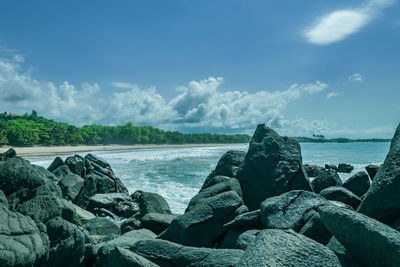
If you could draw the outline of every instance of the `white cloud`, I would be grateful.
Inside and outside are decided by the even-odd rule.
[[[356,73],[352,74],[352,75],[348,77],[348,80],[352,82],[363,82],[364,78],[361,74],[357,73]]]
[[[308,42],[319,45],[326,45],[340,41],[348,37],[349,36],[358,32],[369,23],[378,16],[381,11],[395,2],[392,0],[371,0],[366,3],[368,4],[356,8],[350,9],[336,10],[319,18],[303,32]]]
[[[332,98],[340,95],[340,93],[334,92],[329,92],[326,97],[327,101],[328,100]]]
[[[137,86],[134,84],[128,83],[118,82],[115,82],[111,83],[112,86],[120,88],[129,89],[134,88]]]

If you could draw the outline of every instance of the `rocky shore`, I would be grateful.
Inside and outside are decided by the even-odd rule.
[[[358,266],[400,266],[400,123],[393,138],[389,152],[382,166],[368,165],[365,172],[359,172],[343,183],[336,172],[352,172],[352,166],[346,164],[319,166],[303,165],[300,147],[296,141],[279,135],[265,125],[258,125],[249,146],[248,152],[228,151],[221,158],[216,167],[205,180],[201,189],[191,200],[184,214],[173,215],[167,203],[159,194],[137,191],[130,195],[127,189],[106,161],[91,154],[82,157],[78,155],[68,157],[65,161],[57,157],[47,169],[32,164],[20,157],[11,149],[0,155],[0,266]]]

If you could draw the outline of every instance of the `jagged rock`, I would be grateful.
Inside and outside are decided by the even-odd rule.
[[[262,229],[263,227],[261,220],[261,210],[260,209],[253,211],[244,213],[237,216],[233,220],[228,223],[224,225],[224,227],[235,228],[247,228],[258,229]]]
[[[72,203],[71,204],[75,211],[76,218],[75,220],[81,225],[85,224],[88,221],[96,217],[94,214],[88,211],[83,209],[76,205]]]
[[[0,161],[7,161],[9,159],[18,157],[17,156],[17,155],[16,151],[12,148],[9,149],[5,152],[4,153],[0,153]]]
[[[326,228],[322,222],[319,215],[317,211],[313,210],[312,210],[305,216],[304,221],[306,221],[305,225],[303,226],[299,232],[299,233],[320,243],[324,245],[327,245],[332,236],[332,235]]]
[[[165,237],[169,240],[180,244],[194,246],[204,246],[211,247],[213,244],[215,239],[225,232],[223,225],[230,221],[236,216],[235,212],[243,203],[242,199],[233,191],[228,191],[209,198],[201,204],[197,205],[190,211],[178,216],[172,221],[167,230]]]
[[[123,193],[108,193],[104,194],[96,194],[89,198],[88,202],[87,209],[88,210],[98,215],[99,208],[103,208],[110,211],[114,214],[118,216],[128,218],[135,214],[139,212],[139,205],[133,201],[131,197]]]
[[[71,171],[73,173],[82,177],[84,177],[86,172],[85,161],[86,160],[82,157],[78,155],[73,155],[75,156],[70,156],[66,158],[65,163]]]
[[[120,234],[120,227],[111,219],[104,217],[96,217],[86,222],[83,226],[91,235],[105,235]]]
[[[359,197],[363,196],[368,190],[370,186],[370,181],[369,177],[367,173],[363,171],[361,171],[355,174],[346,181],[343,183],[343,187],[346,188],[355,194]]]
[[[57,182],[61,181],[64,176],[72,174],[72,173],[68,167],[69,166],[64,165],[60,165],[55,169],[52,171],[51,171],[54,176],[57,177]]]
[[[261,219],[265,228],[282,229],[292,229],[297,232],[304,226],[305,222],[303,216],[311,210],[315,210],[322,205],[331,205],[329,201],[322,197],[314,193],[306,191],[295,190],[284,194],[266,199],[261,205]]]
[[[131,196],[132,200],[138,204],[139,206],[139,210],[142,215],[149,213],[151,213],[172,214],[168,204],[164,198],[158,194],[149,192],[144,192],[140,190],[136,190]]]
[[[361,201],[361,199],[356,195],[349,190],[343,187],[336,186],[332,186],[325,189],[320,192],[320,195],[327,199],[328,200],[333,200],[342,202],[348,205],[349,205],[355,209],[360,205]]]
[[[251,229],[230,229],[223,238],[219,248],[232,249],[240,249],[245,250],[248,246],[250,244],[255,240],[257,235],[260,231],[261,230]]]
[[[3,191],[1,189],[0,191],[0,205],[5,205],[3,206],[8,207],[8,201]]]
[[[148,229],[157,234],[159,234],[168,228],[172,221],[174,219],[178,216],[177,215],[171,214],[150,213],[148,213],[141,218],[141,227]]]
[[[121,222],[121,233],[125,233],[133,230],[137,230],[142,228],[141,221],[142,215],[140,214],[135,214],[135,215]]]
[[[364,196],[362,202],[359,207],[358,211],[370,217],[378,220],[389,225],[396,220],[400,213],[400,193],[399,195],[400,187],[400,124],[399,124],[393,137],[389,153],[388,153],[384,162],[375,177],[368,192]]]
[[[285,266],[308,267],[319,266],[323,267],[328,266],[332,267],[335,266],[341,266],[337,256],[329,249],[317,242],[302,235],[296,233],[291,230],[267,229],[269,230],[262,230],[257,236],[255,241],[248,246],[244,253],[242,258],[237,266]]]
[[[336,165],[332,164],[325,164],[325,169],[330,170],[330,169],[336,171],[337,172],[338,171],[338,167]]]
[[[111,167],[109,163],[103,159],[94,155],[90,153],[89,152],[84,158],[87,164],[90,165],[90,163],[96,163],[94,164],[98,165],[103,168],[110,169],[111,171]]]
[[[243,250],[229,249],[218,249],[204,248],[186,247],[169,241],[157,239],[150,240],[144,240],[136,242],[130,250],[136,253],[161,266],[235,266],[237,264],[243,254]]]
[[[354,168],[352,165],[345,163],[339,163],[337,172],[346,173],[351,173]]]
[[[311,191],[311,188],[308,177],[303,168],[300,145],[296,141],[286,137],[281,137],[273,130],[263,124],[258,125],[250,143],[249,149],[241,166],[237,173],[237,177],[241,185],[243,193],[244,203],[250,210],[257,210],[262,201],[269,197],[275,196],[293,190],[307,190]]]
[[[400,232],[399,232],[388,226],[364,215],[356,212],[331,206],[319,207],[319,213],[323,222],[326,227],[340,242],[356,260],[366,266],[400,266]]]
[[[52,172],[58,168],[59,167],[65,165],[64,161],[59,157],[56,157],[53,161],[49,166],[47,169],[48,171]]]
[[[129,250],[123,248],[117,247],[108,255],[107,259],[109,267],[118,267],[122,266],[135,267],[155,267],[160,266],[155,264],[143,257]]]
[[[315,177],[320,173],[326,170],[324,169],[326,168],[316,165],[314,165],[304,164],[304,168],[306,172],[309,177]]]
[[[83,261],[85,252],[85,237],[82,231],[75,225],[66,221],[60,217],[55,217],[46,223],[47,228],[47,232],[50,240],[50,249],[49,258],[46,264],[48,266],[77,266]]]
[[[5,267],[12,266],[39,266],[44,265],[45,260],[47,259],[49,248],[49,242],[47,236],[39,230],[32,219],[19,213],[10,211],[5,205],[0,204],[0,265]]]
[[[108,262],[107,258],[110,253],[117,247],[123,248],[131,250],[135,243],[141,240],[153,239],[157,236],[149,230],[145,229],[138,230],[134,230],[126,233],[112,240],[106,242],[98,249],[97,258],[95,266],[107,266]]]
[[[200,190],[198,194],[196,195],[191,199],[185,212],[187,212],[194,208],[195,206],[207,201],[208,198],[212,197],[221,193],[229,191],[233,191],[237,193],[241,198],[242,196],[242,191],[238,180],[234,178],[228,178],[228,179],[215,184],[206,188]],[[213,179],[211,179],[210,182],[213,182]],[[221,176],[216,176],[219,177]]]
[[[336,171],[329,169],[319,173],[316,177],[311,183],[314,192],[319,194],[322,190],[327,188],[331,186],[341,186],[342,182]]]
[[[79,194],[83,187],[84,183],[84,179],[79,176],[75,174],[68,174],[64,176],[63,177],[58,184],[60,187],[62,191],[63,195],[64,198],[71,201],[74,201],[75,199]]]
[[[371,180],[373,180],[377,173],[380,167],[380,166],[372,164],[370,164],[365,167],[365,168]]]

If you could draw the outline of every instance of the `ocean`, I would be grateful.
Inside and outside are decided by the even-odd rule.
[[[155,192],[163,196],[168,202],[173,213],[179,214],[183,213],[189,201],[200,189],[205,179],[217,163],[220,157],[228,150],[240,150],[247,151],[248,144],[190,147],[141,149],[108,151],[93,151],[92,153],[107,160],[111,165],[117,177],[121,179],[131,193],[137,190]],[[379,164],[383,162],[391,144],[389,143],[301,143],[303,163],[314,164],[323,166],[326,162],[336,164],[341,162],[350,163],[355,167],[351,174],[339,174],[343,181],[347,180],[353,174],[361,170],[370,163]],[[45,167],[49,166],[56,156],[37,156],[33,157],[26,157],[31,163]],[[64,155],[60,157],[64,159],[70,155]],[[83,156],[87,153],[77,153]]]

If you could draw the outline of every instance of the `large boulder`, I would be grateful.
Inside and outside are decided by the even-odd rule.
[[[156,239],[151,240],[145,240],[136,242],[131,249],[134,252],[161,266],[235,266],[238,262],[243,254],[243,250],[231,249],[218,249],[204,248],[188,247],[164,240]]]
[[[47,258],[49,250],[49,241],[46,234],[39,230],[32,219],[19,213],[10,211],[5,205],[0,204],[0,266],[8,267],[9,266],[43,266]]]
[[[120,229],[119,225],[112,220],[112,219],[104,217],[96,217],[86,222],[83,226],[89,233],[91,235],[110,235],[114,234],[119,235],[120,233]]]
[[[334,252],[337,256],[342,266],[343,267],[362,267],[362,265],[353,258],[353,257],[343,245],[333,236],[332,237],[329,242],[326,246]]]
[[[65,163],[71,171],[73,173],[82,177],[84,177],[86,173],[85,160],[84,158],[79,155],[73,155],[75,156],[70,156],[66,158]]]
[[[0,153],[0,161],[7,161],[9,159],[18,157],[17,156],[17,155],[16,151],[12,148],[9,149],[5,152],[4,153]]]
[[[262,230],[252,229],[241,229],[235,228],[237,229],[230,229],[226,234],[222,240],[220,246],[219,244],[219,248],[240,249],[245,250],[248,246],[250,244],[255,241],[257,234]]]
[[[339,176],[336,171],[329,169],[326,170],[321,172],[320,172],[311,183],[314,192],[319,194],[322,190],[327,188],[331,186],[341,186],[342,182]]]
[[[332,236],[332,234],[327,230],[322,221],[318,212],[314,210],[312,210],[306,214],[304,218],[305,224],[301,229],[299,233],[320,243],[324,245],[327,245],[330,240]]]
[[[324,224],[329,231],[338,239],[354,258],[365,266],[400,266],[400,232],[386,225],[364,215],[356,212],[331,206],[319,207],[319,213]]]
[[[397,128],[391,144],[389,153],[388,153],[384,162],[375,177],[368,192],[364,196],[362,202],[359,207],[358,211],[370,217],[378,220],[389,225],[395,221],[399,217],[400,211],[400,132],[400,123]]]
[[[231,221],[224,225],[224,227],[235,228],[241,228],[241,229],[245,228],[258,229],[262,229],[263,227],[261,219],[261,210],[259,209],[257,210],[243,213],[237,216]]]
[[[360,171],[355,174],[346,181],[341,185],[345,188],[346,188],[355,194],[359,197],[363,196],[368,190],[370,186],[370,181],[369,177],[367,173],[363,171]]]
[[[331,250],[319,243],[302,235],[296,233],[291,230],[267,229],[269,230],[262,230],[257,236],[255,241],[247,247],[238,265],[239,266],[285,266],[308,267],[319,266],[323,267],[328,266],[332,267],[337,266],[337,267],[341,266],[337,257]]]
[[[261,205],[261,219],[265,228],[282,229],[292,229],[297,232],[304,226],[305,222],[303,215],[312,210],[317,210],[320,205],[331,205],[329,201],[322,197],[314,193],[306,191],[295,190],[284,194],[266,199]]]
[[[108,255],[107,259],[108,263],[107,267],[118,267],[122,266],[133,267],[155,267],[159,266],[150,261],[143,257],[127,249],[117,247],[109,254]]]
[[[356,195],[349,190],[343,187],[333,186],[325,189],[320,192],[320,195],[329,200],[339,201],[351,206],[355,209],[360,205],[361,201],[361,199]]]
[[[144,215],[148,213],[149,213],[173,214],[172,213],[168,204],[166,200],[160,195],[156,193],[146,192],[140,190],[136,190],[131,196],[132,200],[133,201],[138,204],[140,214]]]
[[[258,209],[261,202],[270,197],[278,195],[293,190],[306,190],[311,191],[311,188],[308,177],[303,168],[300,145],[296,141],[286,137],[281,137],[273,130],[263,124],[258,125],[250,143],[249,148],[241,167],[237,173],[237,177],[240,182],[243,193],[244,203],[250,210],[254,210]]]
[[[306,172],[309,177],[314,177],[318,176],[319,173],[325,171],[325,168],[317,165],[304,164],[304,168]]]
[[[370,164],[365,167],[365,168],[371,180],[373,180],[377,173],[380,167],[379,165],[371,164]]]
[[[208,198],[208,199],[182,215],[176,217],[170,224],[164,237],[169,240],[180,244],[194,246],[203,246],[210,247],[214,244],[216,239],[226,231],[224,225],[239,215],[234,212],[243,205],[242,199],[233,191],[228,191]]]
[[[352,165],[345,163],[339,163],[337,172],[346,173],[351,173],[354,168]]]
[[[145,214],[141,219],[141,227],[148,229],[157,234],[159,234],[168,228],[168,227],[171,223],[177,216],[178,215],[170,214],[150,213]]]
[[[325,169],[329,170],[330,169],[336,171],[338,171],[338,167],[336,165],[328,163],[325,164]]]
[[[118,216],[128,218],[135,214],[139,212],[139,205],[135,202],[132,199],[129,195],[122,193],[108,193],[104,194],[96,194],[89,198],[88,202],[87,209],[95,214],[99,214],[99,210],[102,208],[108,210],[114,214]]]
[[[79,194],[83,187],[84,183],[84,179],[81,177],[75,174],[66,174],[66,175],[62,177],[62,178],[58,184],[60,187],[62,191],[63,195],[64,198],[71,201],[74,201],[75,199]]]

